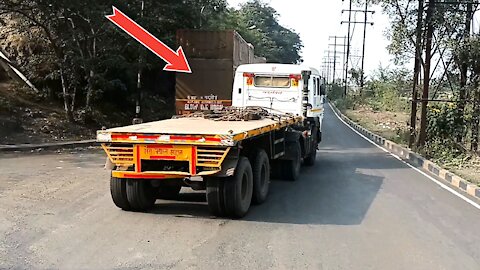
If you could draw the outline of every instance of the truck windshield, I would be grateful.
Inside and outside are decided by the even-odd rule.
[[[255,76],[255,86],[257,87],[261,87],[282,88],[289,88],[291,83],[291,81],[289,77],[283,77],[263,76]]]

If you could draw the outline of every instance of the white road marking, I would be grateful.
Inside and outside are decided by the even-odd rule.
[[[444,189],[455,195],[476,208],[480,210],[480,205],[452,188],[434,178],[423,171],[415,167],[402,159],[398,156],[379,145],[362,134],[356,130],[343,120],[336,112],[332,107],[330,103],[328,104],[338,119],[349,128],[361,137],[377,147],[383,151],[389,154],[400,161],[416,171],[429,179]]]

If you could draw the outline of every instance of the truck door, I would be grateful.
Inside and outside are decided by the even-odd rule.
[[[244,96],[247,90],[247,82],[248,78],[245,77],[243,73],[239,72],[238,71],[235,75],[233,90],[232,97],[232,106],[237,107],[244,107],[245,105],[245,100]]]

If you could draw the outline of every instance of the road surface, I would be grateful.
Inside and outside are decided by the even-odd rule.
[[[277,181],[272,182],[270,197],[264,205],[254,207],[244,220],[215,219],[209,216],[203,193],[182,192],[183,201],[158,201],[155,209],[149,213],[132,213],[119,210],[111,202],[108,179],[109,173],[102,168],[105,158],[102,152],[97,150],[42,154],[2,154],[0,161],[0,268],[31,269],[59,268],[66,269],[301,269],[480,269],[480,211],[442,188],[424,176],[364,140],[338,120],[328,108],[324,126],[324,141],[315,167],[305,169],[300,180],[296,183]]]

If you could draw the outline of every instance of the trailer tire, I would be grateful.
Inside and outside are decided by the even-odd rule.
[[[110,191],[112,199],[115,205],[119,208],[123,210],[127,211],[131,210],[131,207],[129,203],[127,198],[126,185],[126,179],[111,177],[110,182]]]
[[[250,207],[252,201],[253,187],[253,174],[251,165],[247,157],[240,157],[239,161],[236,168],[235,173],[232,177],[226,178],[224,182],[224,190],[225,210],[227,215],[233,218],[240,218],[244,217],[247,213]]]
[[[315,164],[316,160],[317,151],[316,150],[316,146],[311,153],[304,159],[304,164],[307,166],[313,166]]]
[[[126,188],[128,201],[133,211],[139,211],[139,212],[148,210],[154,206],[157,197],[156,190],[151,184],[149,180],[141,179],[128,179],[127,182]]]
[[[292,151],[292,155],[290,155],[294,158],[290,160],[284,160],[282,165],[283,176],[286,180],[295,181],[298,179],[300,173],[301,163],[301,147],[299,142],[295,142],[288,145],[287,146],[288,151]]]
[[[270,165],[268,156],[263,149],[258,151],[253,158],[252,168],[253,174],[253,189],[252,202],[255,204],[262,204],[267,198],[269,190],[270,180]]]
[[[224,181],[226,180],[218,177],[207,177],[206,180],[206,192],[207,202],[209,210],[212,215],[221,217],[225,215],[225,203],[223,195],[224,191]]]
[[[157,198],[159,199],[170,200],[174,200],[178,198],[179,193],[181,189],[181,186],[179,185],[161,185],[158,189]]]

